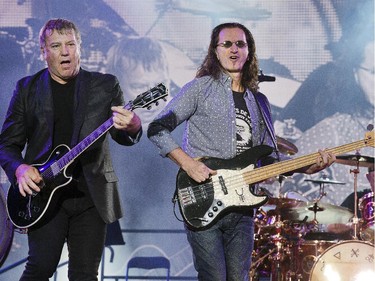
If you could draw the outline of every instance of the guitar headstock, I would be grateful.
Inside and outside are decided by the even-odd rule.
[[[370,146],[375,147],[374,142],[374,132],[372,128],[371,131],[367,131],[365,135],[365,140],[364,140],[367,146]]]
[[[145,108],[150,109],[152,105],[153,104],[158,105],[158,100],[163,99],[165,100],[165,97],[168,96],[168,92],[164,84],[162,83],[161,83],[149,90],[137,96],[134,100],[129,102],[125,107],[125,108],[129,110],[133,110],[137,108]]]

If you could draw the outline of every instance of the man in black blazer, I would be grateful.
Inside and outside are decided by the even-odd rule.
[[[122,216],[122,209],[118,190],[117,177],[114,172],[110,155],[108,140],[109,134],[120,145],[132,145],[138,142],[142,134],[140,118],[133,112],[123,109],[123,94],[116,77],[112,75],[85,71],[80,66],[81,34],[73,22],[63,19],[52,19],[45,24],[40,33],[40,45],[42,56],[46,60],[48,68],[18,81],[7,114],[0,137],[0,163],[9,178],[13,188],[17,188],[21,195],[25,197],[37,194],[43,189],[43,180],[37,168],[30,164],[40,164],[46,162],[54,148],[62,144],[73,147],[109,119],[112,118],[114,125],[81,153],[65,172],[73,177],[69,184],[58,188],[53,196],[48,209],[42,219],[28,228],[29,257],[24,271],[20,280],[30,280],[47,281],[56,270],[64,243],[67,242],[69,254],[69,280],[97,280],[98,269],[104,245],[106,232],[106,224],[116,221]]]

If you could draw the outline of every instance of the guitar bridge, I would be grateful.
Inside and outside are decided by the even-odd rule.
[[[178,195],[180,203],[184,206],[194,204],[197,202],[195,196],[193,189],[190,185],[189,187],[183,188],[178,190]]]

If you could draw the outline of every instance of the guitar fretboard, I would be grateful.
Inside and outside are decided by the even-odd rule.
[[[254,184],[281,174],[299,169],[315,163],[320,154],[318,152],[314,153],[288,160],[283,161],[265,166],[257,169],[245,172],[243,174],[244,179],[247,184]],[[338,155],[352,151],[361,148],[368,146],[374,146],[373,131],[368,136],[368,137],[362,140],[332,148],[326,150],[327,152],[331,152],[336,155]]]

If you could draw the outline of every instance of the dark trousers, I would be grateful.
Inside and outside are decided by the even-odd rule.
[[[59,262],[64,244],[66,241],[69,254],[68,276],[70,281],[87,281],[97,280],[98,270],[104,246],[106,231],[106,226],[90,200],[84,196],[76,198],[65,198],[61,204],[57,207],[51,220],[39,227],[30,229],[28,233],[28,237],[29,251],[26,266],[20,281],[48,281],[53,275]]]

